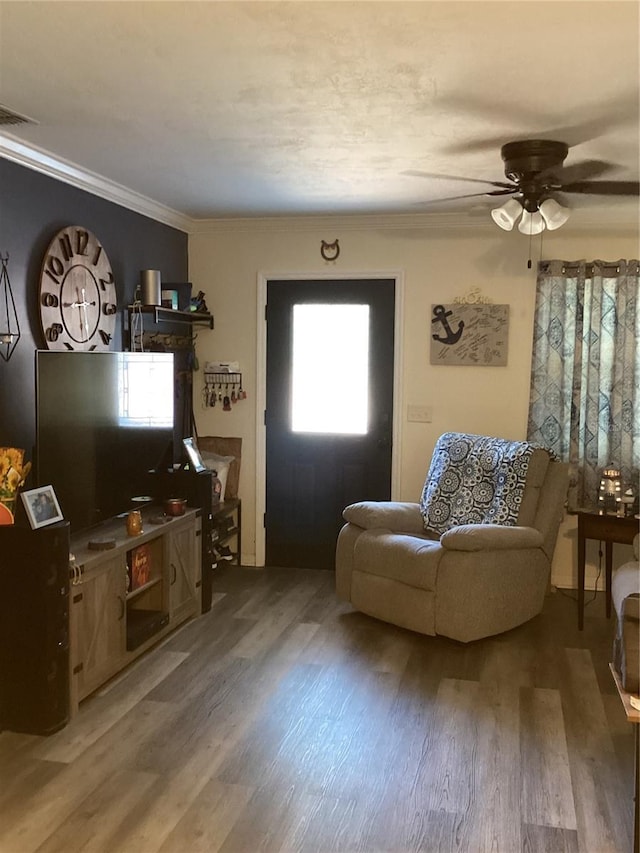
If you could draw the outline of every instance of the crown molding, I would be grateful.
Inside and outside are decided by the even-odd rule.
[[[266,232],[315,232],[329,228],[342,231],[369,231],[393,229],[398,230],[431,229],[442,229],[466,227],[485,227],[484,217],[459,212],[443,214],[363,214],[341,215],[310,215],[207,219],[192,220],[190,232],[192,235],[214,233]],[[486,217],[491,224],[495,227],[490,218]]]
[[[0,156],[160,222],[192,235],[239,233],[315,232],[328,229],[346,231],[407,230],[455,230],[474,231],[486,229],[495,232],[496,226],[488,214],[490,207],[445,213],[323,215],[278,216],[198,219],[188,216],[114,182],[31,145],[27,145],[11,135],[3,132],[0,136]],[[574,209],[568,223],[563,227],[563,231],[580,231],[584,230],[630,232],[638,234],[640,223],[640,210],[635,199],[625,199],[612,206],[600,205],[596,207]]]
[[[73,164],[36,147],[25,144],[9,134],[1,133],[0,138],[0,157],[14,162],[124,207],[137,213],[185,232],[189,232],[192,221],[189,217],[90,171],[80,168]]]
[[[489,215],[489,208],[445,213],[411,214],[294,216],[241,218],[197,219],[191,220],[189,235],[254,232],[315,232],[330,229],[343,232],[350,231],[403,230],[407,231],[424,230],[448,230],[467,231],[488,230],[499,234],[499,230]],[[640,211],[637,204],[625,202],[613,207],[583,208],[572,210],[571,220],[562,228],[563,232],[586,230],[628,232],[638,234],[640,226]]]

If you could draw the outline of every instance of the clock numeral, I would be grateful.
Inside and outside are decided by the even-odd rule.
[[[58,323],[54,323],[53,325],[49,327],[46,331],[46,337],[47,341],[51,342],[55,342],[63,331],[62,325]]]
[[[76,230],[76,253],[80,255],[85,255],[88,253],[86,251],[89,240],[89,233],[85,230]]]
[[[90,346],[88,351],[92,352],[92,351],[96,350],[97,346],[95,343],[94,345]]]
[[[66,341],[65,340],[64,345],[69,351],[73,351],[73,346]]]
[[[117,310],[117,306],[112,303],[105,303],[103,306],[103,313],[108,316],[116,314]]]
[[[58,297],[54,294],[49,292],[42,293],[42,304],[47,307],[58,307],[59,303]]]
[[[64,272],[64,264],[57,256],[50,254],[47,259],[46,264],[45,272],[56,284],[60,285],[60,276],[62,276]]]
[[[102,246],[98,245],[92,262],[95,267],[97,265],[99,260],[102,253]]]
[[[100,278],[99,283],[102,291],[105,291],[108,285],[112,284],[114,281],[113,273],[109,271],[107,279]]]
[[[65,232],[58,239],[59,246],[65,261],[69,261],[73,258],[74,254],[83,255],[87,254],[86,250],[89,240],[89,233],[85,230],[76,230],[75,235],[75,253],[72,245],[71,238],[69,234]]]
[[[112,337],[112,335],[103,330],[99,330],[99,333],[102,341],[104,345],[108,346],[110,344]]]
[[[73,254],[70,237],[68,233],[63,233],[63,235],[59,237],[60,248],[64,257],[67,262],[72,258]]]

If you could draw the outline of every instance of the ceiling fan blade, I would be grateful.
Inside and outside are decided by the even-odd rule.
[[[634,181],[582,181],[569,184],[564,184],[559,188],[561,192],[601,195],[636,196],[640,195],[640,182]]]
[[[512,195],[518,192],[518,188],[514,186],[513,188],[488,191],[484,192],[461,195],[450,197],[433,199],[424,201],[418,203],[422,205],[434,204],[470,198],[478,197],[497,196]]]
[[[614,129],[629,127],[637,128],[639,107],[637,89],[619,96],[609,102],[603,111],[601,104],[579,104],[574,111],[576,120],[570,124],[555,126],[556,117],[549,113],[545,116],[524,107],[522,103],[507,104],[502,101],[498,107],[495,102],[484,99],[455,96],[447,96],[444,103],[457,112],[462,112],[491,121],[497,126],[512,127],[512,130],[491,138],[467,140],[450,145],[445,150],[451,154],[473,153],[496,149],[509,139],[532,138],[562,140],[571,148],[610,133]]]
[[[616,168],[615,164],[594,160],[585,160],[566,167],[560,167],[555,170],[552,168],[541,173],[542,179],[550,175],[562,185],[580,182],[597,177]]]
[[[514,184],[510,183],[465,177],[461,176],[438,174],[415,170],[407,170],[400,173],[404,175],[432,179],[439,179],[461,181],[486,184],[497,187],[504,188],[514,191],[517,189]]]

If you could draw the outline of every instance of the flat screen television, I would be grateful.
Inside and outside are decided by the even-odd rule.
[[[36,352],[36,476],[39,485],[52,484],[64,516],[70,523],[72,532],[85,530],[132,508],[132,499],[149,491],[149,471],[161,467],[170,467],[173,461],[174,431],[174,366],[172,353],[86,352],[47,351]]]

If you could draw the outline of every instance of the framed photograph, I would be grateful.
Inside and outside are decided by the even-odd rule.
[[[206,470],[206,468],[199,451],[192,436],[187,438],[183,438],[183,443],[190,463],[194,471],[199,473]]]
[[[177,293],[177,309],[181,311],[189,311],[192,287],[191,283],[163,283],[163,288],[171,291]]]
[[[178,310],[178,290],[171,290],[161,289],[161,301],[162,307],[174,310]]]
[[[57,499],[52,484],[38,488],[21,492],[21,498],[23,503],[32,529],[36,529],[63,520],[63,515]]]

